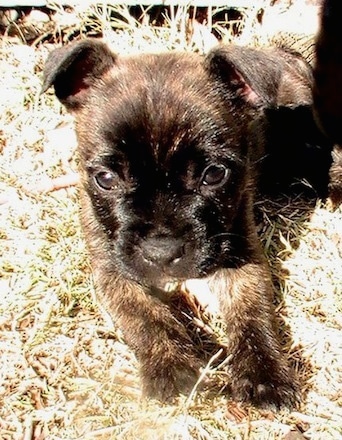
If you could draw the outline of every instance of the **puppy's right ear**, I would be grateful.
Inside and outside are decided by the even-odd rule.
[[[116,57],[104,43],[98,40],[89,38],[54,50],[49,55],[45,66],[41,93],[46,92],[50,86],[54,86],[56,96],[65,105],[68,110],[76,110],[86,102],[89,91],[94,85],[111,67],[115,65]]]

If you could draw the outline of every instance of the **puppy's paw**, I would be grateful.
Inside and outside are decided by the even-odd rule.
[[[290,375],[282,379],[278,377],[272,380],[271,377],[268,381],[264,381],[256,375],[256,377],[248,376],[244,376],[237,380],[235,380],[231,388],[233,400],[243,402],[249,402],[258,407],[265,408],[274,408],[278,409],[283,408],[294,408],[299,402],[299,395],[298,386],[294,378]]]
[[[143,387],[143,395],[146,397],[154,398],[164,402],[170,402],[181,393],[186,394],[190,392],[196,383],[199,375],[199,369],[202,361],[193,359],[183,360],[175,359],[173,363],[167,366],[162,366],[157,364],[152,368],[144,368],[140,371]]]

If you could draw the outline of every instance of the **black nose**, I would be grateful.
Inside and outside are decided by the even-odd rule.
[[[177,238],[166,236],[154,236],[152,237],[148,237],[143,240],[141,244],[141,249],[143,258],[148,262],[160,266],[169,266],[174,265],[180,262],[184,252],[183,240]]]

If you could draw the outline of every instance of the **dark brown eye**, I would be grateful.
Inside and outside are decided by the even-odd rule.
[[[115,174],[109,171],[102,171],[97,173],[94,177],[95,181],[99,187],[105,190],[110,190],[114,188],[115,184]]]
[[[211,165],[206,168],[203,174],[203,176],[201,182],[202,185],[216,187],[222,185],[226,181],[229,174],[229,169],[224,166],[224,165],[219,164],[217,165]]]

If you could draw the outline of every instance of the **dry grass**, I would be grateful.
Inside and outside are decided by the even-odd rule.
[[[142,402],[139,398],[139,383],[135,359],[122,340],[121,335],[95,301],[91,274],[79,225],[77,188],[73,187],[44,194],[36,191],[48,177],[54,177],[76,169],[75,141],[71,118],[63,110],[51,92],[40,97],[41,72],[49,46],[28,47],[15,40],[3,38],[0,43],[0,154],[0,200],[4,203],[0,205],[0,354],[0,437],[5,440],[14,439],[190,439],[198,440],[241,439],[281,439],[292,430],[304,432],[304,438],[316,440],[335,440],[342,437],[342,335],[342,287],[341,283],[342,251],[342,209],[333,210],[319,201],[312,207],[296,199],[285,203],[265,202],[261,205],[262,219],[260,231],[274,275],[279,304],[278,309],[285,333],[292,337],[289,351],[303,384],[305,399],[299,411],[272,413],[247,407],[237,408],[222,395],[211,396],[209,392],[183,397],[173,406],[161,406],[155,402]],[[145,48],[159,49],[182,48],[204,50],[203,39],[189,42],[185,28],[175,26],[176,21],[183,23],[181,14],[168,28],[162,30],[132,22],[117,34],[107,27],[106,36],[117,51],[133,51]],[[220,375],[208,366],[207,376]]]

